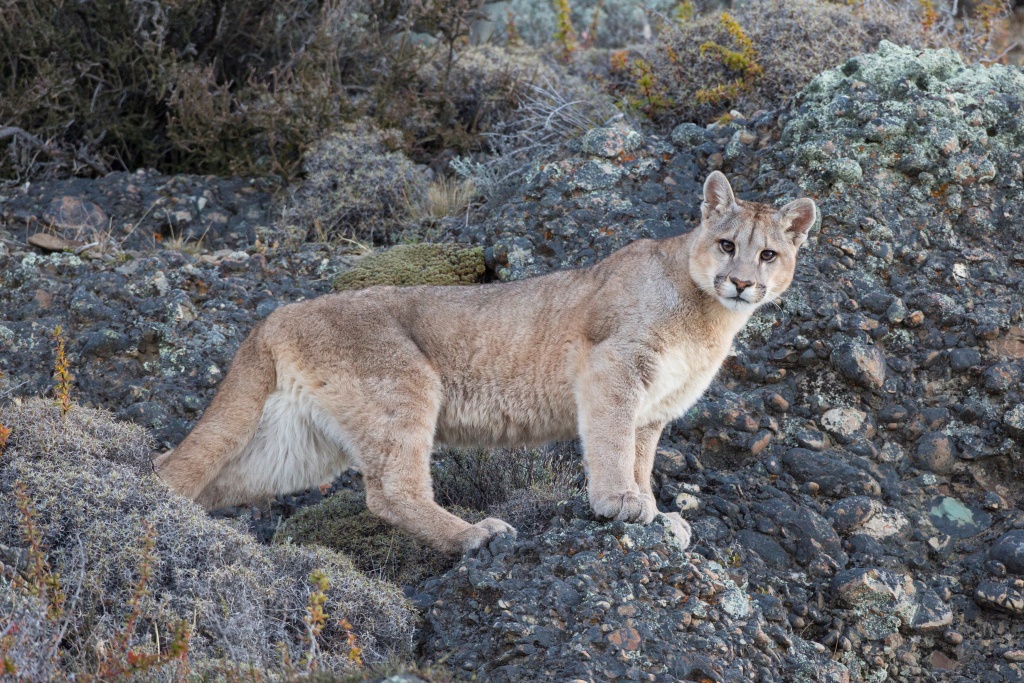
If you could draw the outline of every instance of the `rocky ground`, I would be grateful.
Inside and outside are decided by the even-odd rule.
[[[486,680],[1024,681],[1024,489],[1022,482],[1024,343],[1024,114],[1024,74],[1018,67],[965,67],[953,52],[913,52],[884,43],[876,54],[858,57],[816,79],[788,111],[749,113],[707,128],[683,123],[666,139],[623,128],[594,130],[570,145],[560,160],[535,168],[513,192],[445,225],[446,239],[482,247],[490,276],[503,281],[593,262],[633,239],[680,234],[696,223],[702,180],[711,169],[724,170],[740,198],[779,203],[802,195],[816,198],[823,220],[801,255],[796,281],[779,306],[758,312],[705,399],[665,433],[656,465],[656,488],[665,510],[679,510],[694,524],[695,546],[684,554],[655,527],[594,523],[581,500],[568,501],[536,534],[498,540],[444,574],[406,589],[422,612],[421,656]],[[246,331],[278,305],[323,293],[352,260],[327,246],[274,240],[270,187],[206,177],[168,178],[146,173],[11,189],[0,200],[0,398],[49,392],[54,326],[61,324],[69,344],[77,398],[149,427],[165,448],[177,443],[202,412]],[[41,227],[71,243],[54,253],[28,243]],[[314,493],[279,503],[277,516],[320,498]],[[118,246],[92,238],[105,230]]]

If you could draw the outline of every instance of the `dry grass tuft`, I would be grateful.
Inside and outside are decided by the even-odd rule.
[[[412,220],[419,222],[430,222],[437,221],[446,217],[464,213],[477,196],[478,192],[472,181],[458,178],[443,177],[430,183],[421,201],[412,203],[409,213]]]

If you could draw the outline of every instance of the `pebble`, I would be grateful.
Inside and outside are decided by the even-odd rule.
[[[831,361],[838,371],[852,381],[868,389],[881,389],[887,377],[885,357],[881,350],[876,345],[854,341],[841,344],[834,349],[831,355]]]
[[[939,432],[930,432],[923,435],[918,441],[914,453],[914,461],[917,466],[928,471],[943,475],[951,473],[957,464],[956,449],[951,438],[946,434]]]
[[[1024,574],[1024,529],[1016,529],[1008,532],[999,537],[992,545],[989,551],[989,556],[1004,565],[1006,571],[1016,574]]]

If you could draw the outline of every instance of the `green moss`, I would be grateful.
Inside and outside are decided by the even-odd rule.
[[[278,531],[274,541],[278,543],[290,542],[300,545],[318,545],[345,552],[360,570],[401,585],[415,585],[425,578],[442,573],[452,566],[452,559],[443,554],[425,547],[367,511],[364,494],[342,490],[316,505],[305,508],[286,521]]]
[[[483,249],[479,247],[469,248],[451,244],[418,244],[414,245],[401,245],[364,257],[355,267],[339,276],[334,283],[335,290],[352,290],[378,285],[408,286],[413,285],[463,285],[478,282],[485,271]]]

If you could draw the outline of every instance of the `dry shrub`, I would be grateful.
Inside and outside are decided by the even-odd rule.
[[[314,146],[303,158],[304,182],[293,191],[284,215],[287,230],[309,238],[330,239],[337,237],[381,243],[387,243],[408,220],[408,207],[425,193],[427,181],[422,171],[401,151],[401,133],[394,130],[380,130],[366,120],[353,124],[347,124]]]
[[[164,171],[296,175],[305,149],[345,123],[370,116],[381,129],[401,129],[404,148],[416,161],[430,161],[448,149],[462,154],[482,148],[480,135],[517,108],[517,93],[545,68],[536,53],[464,46],[479,0],[395,2],[388,0],[126,0],[81,3],[57,0],[0,4],[0,154],[0,177],[105,173],[109,170],[154,167]]]
[[[196,0],[115,0],[83,3],[61,0],[3,3],[0,10],[0,125],[15,126],[24,132],[7,138],[7,153],[0,174],[36,172],[94,172],[147,165],[170,169],[186,167],[207,171],[252,170],[277,171],[298,157],[290,139],[310,132],[293,128],[325,126],[346,98],[331,102],[319,83],[334,83],[365,67],[362,61],[372,52],[369,21],[355,0]],[[279,131],[280,121],[298,117]]]
[[[158,638],[165,648],[171,633],[184,621],[191,625],[188,666],[200,678],[254,667],[265,672],[281,672],[316,652],[316,664],[342,672],[352,667],[350,631],[356,635],[363,659],[376,663],[409,652],[414,616],[397,589],[359,573],[345,557],[321,548],[264,547],[245,534],[208,517],[198,506],[172,493],[151,472],[148,435],[141,427],[117,422],[106,412],[77,407],[62,418],[59,407],[37,399],[20,405],[0,406],[0,422],[13,428],[0,467],[0,550],[5,558],[25,552],[14,488],[19,481],[25,485],[47,562],[62,583],[66,623],[49,623],[46,605],[13,591],[11,585],[0,578],[0,632],[23,632],[36,641],[34,649],[20,640],[6,649],[19,671],[32,672],[31,680],[46,680],[53,671],[63,679],[76,672],[95,671],[113,643],[120,643],[127,623],[132,625],[122,646],[141,653],[156,652]],[[317,569],[327,576],[326,620],[314,646],[304,619],[313,589],[308,577]],[[142,595],[137,583],[148,552],[150,578]],[[171,680],[176,673],[172,668],[144,680]],[[148,528],[152,528],[152,551],[146,551]],[[339,625],[339,618],[351,621],[352,629]],[[51,662],[44,661],[51,650],[56,654]]]
[[[674,26],[666,26],[655,43],[621,54],[611,54],[610,90],[624,101],[669,127],[683,121],[707,122],[734,108],[749,116],[756,111],[782,106],[817,74],[840,63],[852,55],[874,49],[882,38],[901,44],[920,44],[920,26],[901,20],[898,12],[880,4],[870,13],[861,13],[855,7],[812,0],[756,0],[738,7],[728,14],[715,12]]]

